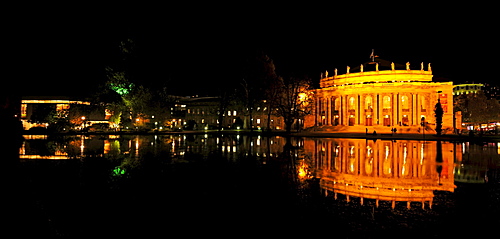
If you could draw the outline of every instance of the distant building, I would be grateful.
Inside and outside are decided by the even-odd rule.
[[[90,125],[93,122],[105,122],[109,116],[106,112],[104,108],[95,110],[95,107],[91,109],[89,101],[78,100],[71,97],[63,96],[23,96],[21,102],[21,108],[20,106],[22,124],[24,129],[28,130],[33,127],[47,127],[49,124],[49,119],[46,118],[51,114],[53,117],[60,118],[66,118],[70,121],[84,122]]]
[[[329,76],[327,71],[320,81],[320,89],[315,89],[315,109],[312,115],[306,118],[305,127],[315,127],[324,130],[355,132],[376,131],[380,133],[390,133],[392,128],[396,128],[398,133],[416,133],[422,130],[422,121],[424,120],[427,130],[433,130],[435,123],[434,108],[439,99],[444,111],[443,120],[443,130],[453,130],[454,126],[453,103],[453,82],[434,82],[430,63],[424,66],[424,62],[410,70],[410,63],[398,64],[372,57],[372,61],[364,63],[352,68],[348,66],[344,74],[338,74],[336,68],[333,75]]]
[[[481,90],[484,85],[482,84],[457,84],[459,85],[454,85],[453,90],[453,95],[455,96],[465,94],[477,93],[481,91]]]
[[[272,114],[269,118],[267,107],[256,107],[252,113],[253,119],[249,118],[240,107],[230,105],[224,112],[220,112],[220,97],[193,97],[182,101],[186,106],[186,111],[185,122],[189,123],[190,121],[196,125],[195,129],[201,130],[206,129],[213,129],[218,127],[219,123],[219,115],[222,114],[221,120],[223,120],[220,125],[225,129],[249,129],[251,120],[254,129],[264,129],[268,127],[268,119],[270,120],[269,125],[270,129],[278,130],[283,129],[284,125],[282,117],[278,117]]]

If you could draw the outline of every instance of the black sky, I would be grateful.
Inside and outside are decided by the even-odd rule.
[[[159,6],[127,7],[120,9],[114,7],[98,8],[94,6],[59,10],[31,11],[7,20],[5,51],[12,53],[3,57],[10,59],[7,67],[13,74],[7,78],[11,81],[22,82],[23,94],[36,95],[85,95],[95,90],[97,85],[105,82],[104,67],[119,64],[119,42],[129,38],[134,41],[135,75],[138,81],[150,84],[167,84],[172,94],[186,95],[209,94],[224,82],[240,80],[236,70],[245,54],[255,49],[262,50],[273,59],[279,74],[305,74],[317,81],[321,72],[338,68],[341,73],[347,65],[355,66],[368,60],[372,49],[383,59],[401,63],[410,62],[415,69],[419,68],[420,62],[431,62],[435,79],[443,77],[460,84],[465,81],[496,83],[498,47],[497,17],[486,10],[480,15],[473,15],[474,9],[464,6],[457,8],[437,8],[431,5],[396,8],[391,9],[341,5],[306,7],[300,6],[276,7],[257,5],[224,9],[219,6]],[[411,13],[403,9],[415,9]]]

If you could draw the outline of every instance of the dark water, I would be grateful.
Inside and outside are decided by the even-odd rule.
[[[477,236],[496,232],[500,224],[499,147],[496,143],[474,144],[469,143],[403,140],[392,141],[353,139],[264,137],[238,135],[136,135],[130,136],[83,136],[59,137],[27,136],[20,150],[19,161],[13,177],[15,188],[10,193],[16,202],[5,204],[5,209],[16,208],[16,213],[11,221],[18,235],[56,237],[63,238],[105,236],[138,236],[145,238],[211,236],[227,237],[270,236],[291,237],[319,235],[338,238],[423,237],[449,237],[472,233]]]

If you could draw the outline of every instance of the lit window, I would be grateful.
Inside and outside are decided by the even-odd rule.
[[[354,97],[350,97],[349,100],[349,109],[355,109],[355,98]]]
[[[403,96],[402,95],[401,100],[402,109],[409,109],[409,103],[408,96]]]
[[[237,114],[237,112],[235,111],[233,111],[233,116],[236,116]]]
[[[388,96],[384,96],[383,99],[383,108],[388,109],[392,108],[391,107],[391,98]]]
[[[372,98],[371,96],[367,96],[365,99],[365,109],[372,109]]]
[[[259,124],[261,123],[260,119],[257,119],[256,123],[257,121],[257,124]]]

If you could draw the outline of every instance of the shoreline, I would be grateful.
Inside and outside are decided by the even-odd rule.
[[[438,136],[434,134],[409,134],[405,133],[385,134],[377,134],[377,135],[355,132],[331,132],[327,131],[315,132],[308,131],[292,132],[288,134],[284,131],[271,131],[271,132],[256,130],[257,131],[239,130],[225,130],[221,131],[215,130],[204,130],[202,131],[192,130],[190,131],[168,131],[154,132],[128,131],[106,132],[74,132],[52,133],[47,133],[24,131],[23,130],[22,135],[36,135],[59,136],[82,135],[164,135],[187,134],[210,134],[215,135],[232,134],[251,135],[274,136],[308,137],[331,138],[356,138],[376,140],[413,140],[446,141],[458,141],[463,142],[467,141],[472,142],[500,142],[500,135],[492,135],[474,136],[447,134]]]

